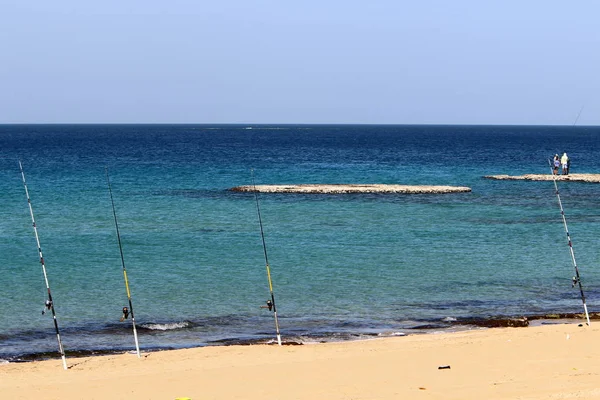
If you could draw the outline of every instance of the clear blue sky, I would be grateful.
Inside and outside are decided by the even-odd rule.
[[[578,125],[600,125],[600,2],[595,0],[562,1],[520,0],[359,1],[349,0],[221,0],[209,1],[187,0],[106,0],[94,2],[67,0],[0,0],[0,123],[368,123],[429,124],[527,124],[572,125],[584,106]]]

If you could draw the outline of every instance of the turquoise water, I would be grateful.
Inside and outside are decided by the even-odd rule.
[[[56,356],[57,344],[50,315],[41,315],[46,292],[17,159],[22,159],[65,349],[68,354],[130,350],[134,348],[130,322],[118,322],[127,300],[105,171],[110,175],[142,350],[269,341],[274,338],[273,314],[259,307],[270,297],[254,195],[229,191],[232,187],[250,184],[252,168],[257,184],[327,183],[382,183],[458,185],[472,187],[472,193],[433,195],[358,194],[334,195],[261,194],[259,198],[283,341],[305,342],[442,330],[468,326],[473,320],[561,312],[581,312],[579,292],[571,287],[572,265],[552,182],[496,181],[482,178],[491,174],[549,173],[547,158],[566,150],[571,155],[573,172],[599,172],[600,127],[360,126],[268,126],[186,125],[0,125],[0,293],[1,299],[0,358],[13,360]],[[600,311],[600,277],[598,239],[600,232],[599,185],[562,181],[559,186],[590,311]]]

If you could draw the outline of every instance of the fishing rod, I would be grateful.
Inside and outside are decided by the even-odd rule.
[[[266,301],[266,306],[261,306],[261,308],[268,308],[269,311],[273,311],[277,337],[278,344],[281,346],[282,345],[279,325],[276,307],[274,294],[272,280],[270,270],[270,265],[268,259],[267,251],[262,221],[259,203],[258,198],[258,194],[255,183],[253,170],[251,170],[252,183],[254,191],[258,218],[260,227],[261,237],[262,241],[267,274],[271,299]]]
[[[553,178],[554,185],[560,209],[564,227],[567,239],[571,257],[575,272],[575,275],[572,279],[573,283],[572,286],[578,285],[588,326],[590,326],[590,320],[586,303],[585,295],[583,289],[578,268],[576,261],[571,238],[569,233],[566,219],[560,196],[557,184],[556,176],[554,174],[552,163],[550,159],[548,160]]]
[[[34,232],[38,249],[39,256],[44,278],[48,296],[48,298],[45,302],[44,308],[41,314],[45,314],[46,310],[50,310],[52,314],[60,353],[64,369],[67,370],[66,357],[59,331],[59,329],[56,314],[50,288],[46,269],[36,224],[31,201],[29,194],[21,161],[18,160],[22,179],[24,186],[33,227]]]
[[[585,106],[585,103],[581,108],[573,125],[574,126],[576,125],[580,117]]]
[[[128,280],[127,273],[125,265],[121,239],[115,207],[110,180],[107,166],[105,168],[107,183],[110,195],[111,202],[115,225],[121,259],[122,264],[122,268],[126,290],[128,300],[129,308],[123,306],[123,315],[120,321],[123,321],[128,318],[129,315],[131,315],[134,339],[136,347],[136,352],[139,359],[141,357],[136,327],[131,296]]]

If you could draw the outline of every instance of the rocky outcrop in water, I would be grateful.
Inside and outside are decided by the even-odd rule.
[[[600,174],[574,173],[575,174],[563,175],[541,174],[528,174],[516,176],[506,175],[493,175],[483,176],[487,179],[504,180],[518,180],[541,181],[552,181],[554,178],[558,181],[572,181],[581,182],[596,183],[600,183]]]
[[[549,314],[545,314],[534,316],[529,317],[530,320],[543,319],[551,320],[554,319],[585,319],[585,313],[551,313]],[[588,315],[591,320],[600,320],[600,312],[589,312]]]
[[[411,185],[383,184],[299,184],[297,185],[258,185],[254,186],[250,185],[234,187],[231,191],[245,192],[278,193],[303,193],[332,194],[355,193],[407,193],[411,194],[430,193],[452,193],[471,192],[471,188],[467,187],[449,186]]]

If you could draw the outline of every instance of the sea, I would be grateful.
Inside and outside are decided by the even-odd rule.
[[[193,347],[277,343],[274,313],[263,307],[271,296],[257,210],[259,206],[282,341],[289,345],[479,329],[516,318],[540,319],[553,315],[575,315],[583,311],[581,296],[572,279],[575,273],[553,181],[493,181],[488,175],[550,174],[548,159],[566,151],[571,160],[571,173],[600,173],[600,127],[581,126],[308,125],[233,125],[213,124],[157,125],[0,125],[0,359],[2,363],[59,358],[57,336],[51,311],[42,314],[48,295],[20,168],[22,162],[63,346],[68,357],[128,352],[135,350],[131,317],[121,322],[122,308],[129,305],[122,268],[126,267],[140,348],[144,352]],[[560,181],[558,187],[589,311],[600,312],[600,184]],[[445,194],[257,194],[230,190],[253,182],[257,184],[388,184],[469,186],[472,192]],[[106,175],[110,180],[123,254],[122,259]]]

